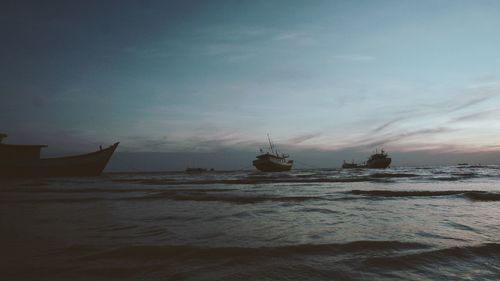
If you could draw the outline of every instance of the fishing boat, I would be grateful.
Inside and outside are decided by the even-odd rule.
[[[187,168],[186,168],[185,172],[188,173],[203,173],[208,171],[208,169],[204,168],[195,168],[189,167]]]
[[[212,168],[210,169],[198,167],[189,167],[184,171],[187,173],[191,173],[195,174],[196,173],[201,173],[212,172],[215,170]]]
[[[40,158],[40,153],[42,148],[47,147],[47,145],[26,145],[8,144],[2,143],[2,140],[8,136],[5,134],[0,134],[0,178],[10,177],[20,178],[27,177],[70,177],[97,176],[101,174],[118,145],[118,142],[106,148],[101,148],[97,151],[91,153],[71,156],[52,158]]]
[[[349,163],[348,163],[344,160],[342,167],[342,168],[346,169],[359,168],[363,166],[365,165],[361,165],[353,162]]]
[[[262,149],[260,150],[261,154],[255,157],[258,158],[252,162],[256,169],[263,172],[277,172],[290,171],[293,165],[293,160],[288,160],[289,155],[283,153],[279,154],[277,149],[270,139],[268,134],[269,147],[269,151],[265,153]]]
[[[389,158],[387,153],[383,150],[382,149],[380,153],[376,150],[374,154],[372,154],[366,162],[366,163],[361,164],[357,164],[353,162],[351,163],[347,163],[344,159],[344,162],[342,166],[342,168],[346,169],[361,168],[382,169],[387,168],[390,164],[392,159],[390,157]]]
[[[380,153],[376,152],[370,156],[366,163],[367,168],[378,168],[382,169],[387,168],[390,164],[392,159],[390,158],[386,152],[382,149]]]

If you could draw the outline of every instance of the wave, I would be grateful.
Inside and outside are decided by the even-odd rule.
[[[301,177],[293,178],[284,178],[262,177],[253,178],[252,176],[248,178],[236,179],[215,179],[193,180],[139,180],[127,181],[127,182],[143,184],[154,185],[206,185],[223,184],[240,185],[259,184],[282,183],[332,183],[355,182],[363,182],[370,181],[377,178],[363,177],[341,178],[305,178]],[[121,179],[120,182],[124,182]]]
[[[10,199],[2,200],[3,203],[82,203],[100,201],[107,201],[112,199],[101,198],[97,197],[85,197],[83,198],[54,198],[32,199],[16,199],[8,200]]]
[[[2,199],[3,202],[48,203],[63,203],[78,202],[101,201],[115,201],[119,200],[134,201],[157,200],[193,201],[206,202],[210,201],[217,202],[222,202],[238,204],[250,204],[268,202],[302,202],[312,200],[324,200],[333,201],[356,200],[360,197],[346,196],[335,197],[327,196],[286,196],[250,194],[237,192],[239,189],[225,188],[205,188],[133,189],[88,188],[70,188],[66,189],[58,188],[39,187],[35,188],[9,190],[9,192],[46,193],[67,194],[69,195],[81,193],[89,196],[81,197],[33,198]],[[401,198],[404,197],[430,197],[453,196],[461,196],[472,201],[500,201],[500,193],[483,191],[463,190],[425,191],[426,190],[412,191],[390,190],[352,190],[346,192],[353,195],[373,197]],[[123,194],[129,196],[100,196],[99,193],[114,193]]]
[[[334,183],[369,182],[376,182],[392,178],[415,177],[418,175],[406,174],[375,174],[368,176],[360,176],[340,178],[314,178],[298,176],[296,177],[250,177],[238,179],[212,179],[190,180],[176,180],[168,179],[164,180],[158,179],[152,180],[148,179],[144,180],[137,179],[131,180],[120,180],[117,182],[127,182],[148,185],[215,185],[219,184],[226,185],[245,185],[268,184],[274,184],[287,183],[291,184],[324,183]]]
[[[70,203],[100,201],[118,201],[122,200],[129,201],[162,200],[189,201],[197,201],[202,202],[206,201],[223,202],[238,204],[251,204],[265,202],[301,202],[309,200],[328,199],[318,196],[293,196],[261,195],[242,193],[234,193],[239,189],[226,188],[146,188],[125,189],[115,188],[61,188],[39,187],[28,188],[3,190],[3,192],[48,193],[54,193],[55,195],[48,198],[4,198],[1,202],[30,203]],[[105,196],[106,193],[119,194],[123,196]]]
[[[296,212],[305,213],[318,213],[330,215],[333,214],[338,214],[341,212],[324,208],[301,208],[303,209],[296,210]]]
[[[461,181],[469,179],[476,177],[477,176],[452,176],[450,177],[436,177],[430,178],[430,180],[443,181]]]
[[[496,193],[484,191],[472,191],[456,190],[434,191],[404,191],[382,190],[352,190],[351,193],[355,195],[359,195],[379,197],[434,197],[441,196],[462,195],[467,198],[474,201],[500,201],[500,193]]]
[[[442,196],[446,196],[453,195],[462,194],[467,191],[402,191],[380,190],[352,190],[351,193],[355,195],[375,196],[384,197],[421,197]]]
[[[180,201],[212,201],[239,204],[250,204],[266,202],[300,202],[310,200],[322,199],[322,197],[308,196],[277,196],[255,195],[244,195],[222,194],[211,194],[199,191],[197,192],[188,192],[184,191],[180,192],[178,191],[165,191],[144,196],[130,197],[125,199],[128,200],[135,201],[164,199]]]
[[[466,197],[471,200],[476,201],[500,201],[500,195],[499,193],[495,193],[479,191],[474,191],[472,192],[467,192],[463,195]]]
[[[367,259],[365,263],[370,266],[395,268],[400,267],[416,267],[422,264],[448,263],[453,262],[453,260],[462,260],[460,261],[479,258],[500,258],[500,244],[494,243],[488,243],[475,246],[455,247],[421,252],[412,254],[383,257],[375,257]]]
[[[474,173],[451,173],[451,175],[452,175],[465,178],[468,177],[474,177],[478,175]]]
[[[419,176],[415,174],[403,173],[373,173],[375,174],[371,174],[370,177],[375,178],[404,178],[417,177]]]
[[[64,188],[42,187],[24,187],[22,188],[14,188],[0,189],[0,192],[41,193],[69,193],[67,194],[76,193],[122,193],[145,192],[158,192],[165,191],[165,188],[134,188],[95,188],[91,187],[85,188],[76,188],[72,187]],[[174,189],[172,188],[167,191],[178,192],[217,192],[230,191],[234,191],[237,189],[217,188],[197,188],[199,189],[192,188]]]
[[[165,184],[175,182],[177,181],[174,179],[164,178],[160,178],[162,179],[114,179],[111,181],[118,182],[131,183],[148,184],[152,185]]]
[[[435,178],[430,178],[430,180],[443,181],[458,181],[463,180],[463,178],[457,177],[433,177]]]
[[[90,187],[86,188],[79,188],[69,187],[63,188],[45,187],[41,187],[31,186],[29,187],[0,189],[0,192],[18,192],[23,193],[21,192],[32,193],[119,193],[139,191],[148,191],[145,189],[138,190],[111,188],[94,188]],[[151,191],[155,191],[153,190],[148,190]]]
[[[250,248],[244,247],[200,247],[184,245],[177,246],[175,245],[150,246],[141,245],[137,246],[127,246],[109,250],[98,253],[87,255],[81,259],[133,259],[137,258],[144,259],[173,258],[173,259],[186,258],[206,259],[207,258],[226,258],[233,259],[239,257],[286,257],[296,255],[329,255],[349,253],[360,253],[388,251],[420,250],[429,248],[428,245],[412,242],[388,241],[356,241],[343,244],[309,244],[269,247]],[[80,247],[74,245],[72,249]]]
[[[348,172],[328,174],[315,173],[305,174],[286,174],[272,175],[250,174],[244,177],[238,178],[197,178],[187,177],[174,179],[170,178],[154,179],[156,178],[130,179],[118,179],[112,180],[118,182],[124,182],[149,185],[213,185],[217,184],[228,185],[245,185],[283,183],[297,184],[318,183],[338,183],[361,182],[384,182],[391,179],[420,178],[430,181],[458,181],[471,179],[479,177],[490,177],[493,175],[484,175],[471,172],[456,173],[444,171],[435,171],[430,175],[416,173],[394,172],[379,172],[370,174],[366,174],[364,170],[354,170]]]

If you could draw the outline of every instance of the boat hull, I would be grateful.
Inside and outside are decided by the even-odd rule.
[[[352,163],[344,163],[342,166],[343,169],[352,169],[361,168],[365,167],[365,166]]]
[[[0,163],[0,177],[13,177],[17,178],[34,177],[72,177],[95,176],[100,175],[106,166],[119,143],[115,143],[115,144],[107,148],[92,153],[74,156],[55,158],[51,158],[39,159],[28,161],[8,163]]]
[[[381,158],[379,159],[375,159],[367,161],[366,166],[367,168],[378,169],[382,169],[386,168],[390,165],[391,161],[391,158]]]
[[[253,161],[253,166],[260,171],[265,172],[279,172],[290,171],[292,168],[293,164],[291,163],[276,163],[268,160],[262,159],[258,159]]]

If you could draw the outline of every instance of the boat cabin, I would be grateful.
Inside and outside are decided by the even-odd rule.
[[[0,163],[16,163],[29,161],[36,160],[40,159],[41,148],[48,147],[45,145],[21,145],[5,144],[1,141],[8,136],[5,134],[0,134]]]

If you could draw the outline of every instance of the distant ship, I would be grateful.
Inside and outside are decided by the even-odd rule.
[[[214,170],[215,169],[210,169],[197,167],[193,168],[194,167],[190,167],[186,168],[185,172],[188,173],[198,173],[213,172]]]
[[[367,168],[379,168],[383,169],[388,167],[390,165],[391,161],[392,160],[384,150],[380,150],[382,151],[379,153],[372,154],[366,163]]]
[[[342,168],[346,169],[353,168],[361,168],[366,166],[367,165],[362,165],[354,163],[355,162],[349,163],[348,163],[344,160],[342,167]]]
[[[364,164],[348,163],[344,161],[342,168],[348,169],[351,168],[365,168],[382,169],[386,168],[390,165],[391,161],[392,160],[384,150],[380,150],[382,151],[379,153],[377,151],[369,157],[369,159]]]
[[[293,165],[293,160],[288,160],[289,155],[283,153],[279,154],[277,150],[271,141],[268,134],[269,147],[269,151],[264,154],[261,148],[261,154],[255,157],[258,158],[252,162],[255,167],[260,171],[265,172],[277,172],[290,171]]]
[[[8,136],[5,134],[0,134],[0,177],[70,177],[93,176],[97,176],[101,174],[119,143],[118,142],[105,149],[101,149],[95,152],[80,155],[54,158],[40,158],[41,148],[48,147],[45,145],[19,145],[2,143],[2,140]]]

